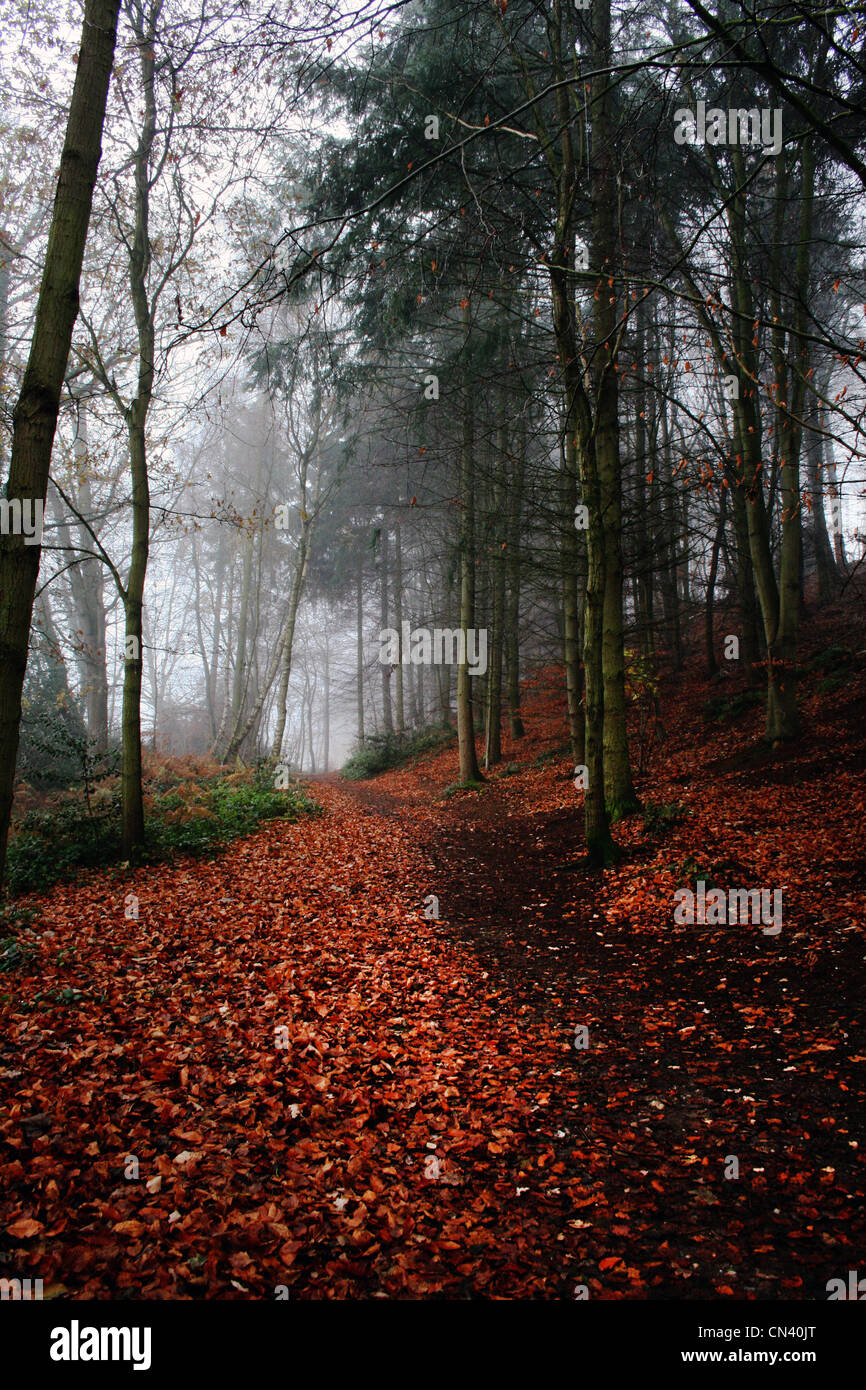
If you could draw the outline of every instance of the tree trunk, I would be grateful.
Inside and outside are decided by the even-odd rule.
[[[80,275],[101,148],[101,137],[116,37],[119,0],[86,0],[82,35],[29,357],[13,418],[13,440],[6,498],[44,505],[60,397],[78,305]],[[24,535],[4,535],[0,549],[0,884],[3,876],[11,812],[28,641],[41,547],[25,543]]]
[[[605,798],[604,773],[604,680],[602,654],[605,581],[605,534],[592,413],[584,382],[577,341],[574,302],[569,283],[575,260],[574,205],[576,177],[568,93],[561,87],[557,93],[560,157],[556,173],[556,228],[549,268],[555,336],[565,398],[565,438],[576,438],[582,498],[588,513],[587,544],[587,581],[584,614],[585,751],[588,782],[584,797],[584,820],[587,852],[590,864],[609,864],[615,855]],[[555,44],[554,67],[557,77],[566,78],[566,64],[563,49],[562,18],[560,0],[554,0],[552,33]],[[604,47],[604,19],[602,15],[600,47]]]
[[[323,674],[324,678],[323,734],[322,769],[325,774],[329,771],[330,755],[330,656],[328,635],[326,631],[325,637]]]
[[[143,600],[149,549],[150,500],[146,447],[146,424],[153,392],[155,331],[154,308],[147,290],[152,251],[149,236],[150,164],[156,132],[154,37],[159,8],[152,8],[148,28],[136,23],[144,107],[143,121],[134,158],[135,202],[133,238],[129,251],[129,282],[138,340],[138,370],[137,393],[126,412],[132,486],[132,542],[130,567],[124,592],[125,640],[122,722],[121,815],[122,853],[127,860],[144,844],[145,832],[142,784],[141,701],[143,670]]]
[[[468,784],[482,780],[476,754],[470,678],[466,653],[467,632],[474,624],[475,596],[474,476],[474,403],[471,393],[466,391],[463,401],[463,433],[460,460],[460,626],[462,630],[464,649],[457,673],[457,719],[459,754],[459,781]],[[469,333],[469,308],[463,310],[467,338]]]
[[[513,739],[523,737],[525,732],[520,710],[520,665],[519,632],[521,560],[521,546],[520,541],[525,470],[526,428],[522,415],[507,498],[506,567],[508,581],[505,614],[504,650],[506,673],[506,699],[508,708],[510,732]]]
[[[365,739],[364,700],[363,623],[363,546],[358,538],[358,559],[356,573],[356,626],[357,630],[356,647],[356,682],[357,704],[357,740],[359,748],[364,746]]]
[[[305,695],[306,693],[306,707],[310,748],[310,770],[313,775],[316,775],[315,745],[313,731],[312,711],[314,694],[314,690],[309,687],[309,680],[307,677]],[[302,720],[303,718],[303,705],[302,707]]]
[[[647,394],[644,382],[646,355],[643,301],[639,299],[636,316],[636,356],[640,378],[636,396],[635,417],[635,509],[636,544],[635,557],[636,575],[635,612],[644,655],[651,656],[654,649],[652,550],[649,533],[646,492],[648,467],[647,434]]]
[[[625,669],[623,642],[623,586],[621,475],[619,444],[619,394],[616,354],[619,313],[614,285],[617,263],[617,187],[613,160],[614,145],[611,116],[614,89],[612,77],[605,71],[611,63],[611,25],[610,0],[594,0],[593,13],[595,36],[594,65],[599,73],[593,80],[593,111],[591,135],[592,213],[592,243],[595,266],[600,277],[593,300],[594,382],[596,400],[595,445],[604,533],[603,663],[604,695],[603,729],[605,795],[610,815],[615,820],[640,808],[630,770],[626,716]]]
[[[276,760],[280,756],[287,715],[287,700],[291,669],[295,626],[309,561],[309,547],[312,518],[304,519],[305,508],[302,508],[302,525],[292,584],[288,614],[281,641],[281,662],[280,681],[277,700],[277,722],[272,747],[272,755]],[[233,739],[232,744],[239,747],[245,734],[239,739]]]
[[[145,833],[142,783],[142,758],[140,713],[143,669],[143,596],[149,545],[149,490],[145,449],[144,424],[146,413],[135,401],[130,414],[129,425],[130,460],[133,483],[132,499],[133,531],[131,563],[124,595],[125,639],[122,714],[121,824],[123,856],[128,859],[143,842]]]
[[[815,560],[818,585],[818,598],[822,606],[830,602],[835,595],[837,578],[835,558],[829,535],[824,508],[824,485],[822,477],[823,448],[821,435],[813,428],[808,428],[804,444],[808,493],[811,504],[811,537]],[[810,425],[818,425],[818,411],[817,402],[813,401],[807,419]]]
[[[714,598],[722,541],[724,534],[727,510],[728,488],[723,486],[717,525],[711,555],[705,603],[705,637],[707,672],[708,676],[713,676],[719,671],[715,652],[714,629]]]
[[[834,554],[838,570],[844,574],[847,570],[847,561],[845,553],[842,523],[840,493],[838,483],[833,439],[825,434],[824,439],[824,463],[830,500],[831,528]],[[822,428],[827,429],[826,417],[822,409],[821,418]]]
[[[577,525],[578,472],[577,449],[574,426],[569,420],[566,402],[561,443],[561,492],[562,500],[561,537],[562,613],[567,715],[572,762],[577,766],[585,763],[585,722],[583,702],[583,671],[580,646],[580,553],[582,532]]]
[[[405,731],[404,684],[403,619],[403,582],[402,559],[401,530],[398,522],[394,530],[394,600],[395,628],[398,634],[399,658],[395,673],[395,702],[396,730],[398,737],[402,737]]]
[[[493,462],[493,512],[491,542],[492,631],[489,646],[489,660],[486,702],[485,768],[489,768],[501,761],[501,709],[504,611],[505,607],[505,555],[503,549],[503,529],[502,521],[505,511],[505,480],[507,471],[505,407],[503,402],[497,434],[495,456]]]
[[[380,619],[382,632],[389,627],[388,580],[388,556],[389,534],[387,526],[383,523],[380,534]],[[382,691],[383,725],[386,736],[391,736],[394,730],[391,688],[391,681],[393,673],[396,668],[388,664],[382,664]],[[398,646],[402,644],[402,637],[398,625]],[[398,651],[398,657],[402,653]]]
[[[104,752],[108,746],[108,686],[106,640],[106,614],[104,594],[104,574],[101,558],[83,554],[81,560],[69,567],[68,574],[76,634],[75,651],[88,733],[97,751]],[[86,415],[82,403],[79,412],[74,449],[77,510],[85,517],[94,518],[87,451]],[[75,547],[67,518],[58,500],[56,508],[56,522],[59,543],[71,553]],[[78,547],[82,552],[92,549],[93,539],[85,526],[78,524]],[[95,518],[87,523],[98,536]]]

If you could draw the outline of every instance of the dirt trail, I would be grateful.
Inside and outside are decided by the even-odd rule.
[[[601,1232],[622,1257],[605,1282],[624,1291],[629,1268],[654,1285],[653,1296],[706,1297],[728,1289],[740,1296],[826,1298],[825,1285],[853,1260],[846,1227],[863,1184],[857,1145],[856,1088],[835,1073],[825,1073],[827,1044],[808,1045],[839,1025],[840,981],[857,975],[860,947],[851,937],[812,974],[802,995],[802,965],[785,941],[749,933],[643,933],[639,923],[606,921],[595,908],[600,879],[576,858],[580,834],[572,813],[517,814],[494,780],[481,794],[465,793],[447,800],[419,787],[406,797],[375,783],[341,784],[363,813],[401,819],[428,859],[445,932],[500,979],[527,1028],[562,1029],[562,1086],[553,1086],[543,1128],[554,1137],[562,1185],[602,1175],[603,1197],[588,1210],[562,1211],[563,1225]],[[588,1048],[576,1050],[574,1029],[588,1027]]]
[[[322,816],[272,823],[212,860],[82,875],[39,899],[35,954],[0,997],[10,1048],[0,1075],[0,1266],[26,1270],[74,1297],[269,1298],[284,1284],[293,1298],[438,1297],[572,1298],[584,1286],[592,1298],[826,1297],[826,1281],[857,1267],[856,1045],[840,985],[852,975],[853,935],[834,938],[811,973],[788,939],[725,931],[700,936],[607,917],[597,903],[602,878],[580,867],[573,810],[530,809],[505,776],[480,792],[446,798],[429,765],[367,784],[317,779]],[[439,897],[440,920],[425,920],[420,905],[430,893]],[[141,904],[135,922],[123,915],[129,890]],[[733,1157],[740,1176],[724,1177]],[[127,1177],[129,1154],[141,1170]]]

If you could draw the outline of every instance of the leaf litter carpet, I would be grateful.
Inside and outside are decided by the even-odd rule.
[[[493,778],[483,794],[441,798],[454,764],[450,751],[368,785],[315,784],[323,815],[294,824],[276,822],[211,862],[86,875],[39,898],[33,959],[25,971],[0,978],[5,1043],[0,1071],[0,1275],[43,1277],[46,1297],[105,1298],[358,1298],[826,1298],[825,1282],[857,1266],[864,1175],[856,1119],[864,1047],[855,1005],[845,1001],[863,958],[862,932],[849,929],[854,895],[839,881],[840,920],[797,924],[797,865],[786,878],[795,918],[775,940],[746,928],[671,928],[670,846],[660,849],[633,829],[629,863],[602,876],[582,871],[570,778],[543,758],[518,776]],[[767,802],[766,779],[742,777],[737,813],[746,820]],[[737,882],[756,882],[760,864],[744,864]],[[696,813],[720,819],[695,787]],[[128,893],[139,899],[138,921],[123,916]],[[440,920],[424,916],[429,894],[438,895]]]

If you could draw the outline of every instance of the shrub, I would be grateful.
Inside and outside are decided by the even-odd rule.
[[[456,732],[449,726],[440,726],[426,728],[401,735],[395,734],[372,735],[353,751],[341,771],[341,777],[347,780],[365,780],[389,769],[406,763],[428,752],[437,750],[453,742]]]
[[[836,646],[831,646],[818,653],[808,664],[807,669],[812,671],[831,672],[857,665],[857,658],[855,653],[849,649]]]
[[[678,803],[666,803],[656,804],[648,800],[643,807],[643,822],[645,830],[651,834],[662,833],[678,824],[690,814],[689,809]]]
[[[714,697],[706,701],[703,710],[703,717],[707,720],[713,720],[717,723],[721,723],[739,718],[746,711],[762,704],[765,700],[765,692],[756,688],[750,688],[730,697],[722,696]]]
[[[571,744],[568,739],[547,750],[543,751],[536,756],[534,760],[534,765],[541,767],[566,755],[571,753]]]
[[[147,797],[149,809],[146,827],[146,842],[138,862],[156,862],[181,854],[214,854],[235,839],[252,833],[263,820],[281,818],[293,821],[319,810],[300,783],[291,783],[286,790],[274,789],[272,768],[264,764],[254,770],[218,774],[209,769],[200,780],[189,777],[189,768],[178,767],[174,785],[169,787],[163,768],[160,784],[164,789]],[[30,812],[15,824],[8,851],[8,882],[10,894],[44,889],[76,869],[108,864],[120,860],[120,792],[103,788],[96,799],[87,800],[81,792],[60,799],[48,809]]]
[[[34,949],[18,941],[16,937],[11,936],[0,939],[0,972],[6,973],[16,970],[26,970],[33,960],[35,953]]]
[[[667,737],[661,718],[659,678],[654,658],[636,649],[626,649],[625,654],[625,680],[626,692],[631,708],[636,714],[636,736],[632,741],[633,754],[636,774],[640,777],[647,772],[656,749]]]
[[[468,781],[466,782],[456,782],[446,787],[443,793],[443,798],[448,798],[460,792],[479,792],[484,790],[487,784],[481,781]]]

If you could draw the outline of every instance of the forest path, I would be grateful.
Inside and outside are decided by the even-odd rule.
[[[272,1297],[281,1285],[294,1297],[574,1297],[577,1287],[596,1297],[825,1297],[825,1281],[857,1265],[850,1239],[854,1086],[841,1086],[843,1038],[827,1039],[823,998],[804,1000],[785,941],[723,932],[692,937],[593,914],[600,878],[574,867],[574,811],[530,809],[497,778],[481,793],[447,797],[422,768],[365,785],[314,780],[323,815],[270,824],[213,859],[86,874],[33,901],[38,914],[33,958],[3,985],[0,1013],[11,1044],[0,1072],[0,1257],[76,1297]],[[740,1179],[724,1180],[725,1157],[739,1156]],[[441,919],[426,920],[421,904],[437,895]],[[575,1049],[575,1028],[588,1028],[588,1047]],[[124,915],[130,892],[137,898],[137,919]]]
[[[642,931],[640,922],[608,920],[596,908],[601,876],[584,867],[580,821],[572,811],[526,809],[503,793],[504,779],[491,779],[482,792],[445,796],[431,781],[396,779],[398,787],[380,782],[339,784],[365,816],[397,818],[428,860],[445,936],[467,950],[502,986],[530,1046],[534,1029],[561,1037],[562,1059],[544,1108],[544,1131],[555,1138],[553,1163],[564,1191],[581,1182],[595,1188],[588,1212],[579,1196],[564,1228],[587,1230],[604,1248],[603,1297],[637,1291],[646,1281],[653,1296],[706,1297],[731,1288],[738,1296],[826,1298],[825,1284],[848,1259],[846,1226],[863,1181],[851,1135],[858,1132],[851,1068],[837,1076],[846,1034],[828,1041],[828,1021],[839,1009],[837,970],[857,970],[857,941],[847,938],[843,959],[804,980],[796,951],[752,929]],[[588,1028],[588,1048],[576,1049],[574,1029]],[[739,1162],[739,1178],[726,1177],[732,1156]]]

